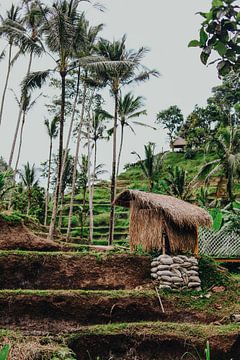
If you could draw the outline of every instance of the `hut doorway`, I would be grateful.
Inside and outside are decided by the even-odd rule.
[[[171,251],[169,239],[166,233],[163,233],[162,240],[162,254],[165,255],[170,255],[171,253]]]

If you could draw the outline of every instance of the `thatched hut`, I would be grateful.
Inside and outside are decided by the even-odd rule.
[[[171,145],[171,146],[173,150],[177,149],[184,150],[187,144],[186,140],[185,139],[181,137],[177,137],[173,142]]]
[[[194,205],[170,196],[162,195],[134,190],[126,190],[119,195],[115,200],[115,204],[121,206],[130,208],[130,225],[129,232],[131,249],[134,250],[138,245],[142,245],[143,249],[147,251],[155,250],[170,253],[178,253],[190,251],[196,253],[198,246],[198,226],[211,227],[212,223],[212,219],[207,211]]]

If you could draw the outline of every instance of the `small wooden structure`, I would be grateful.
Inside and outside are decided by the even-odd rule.
[[[175,149],[185,150],[183,149],[186,147],[187,143],[185,139],[181,137],[177,137],[172,143],[171,146],[174,152]]]
[[[144,251],[148,251],[155,250],[170,253],[178,253],[190,251],[196,253],[198,248],[198,226],[211,227],[212,223],[212,219],[208,212],[199,207],[170,196],[144,192],[136,190],[126,190],[119,195],[115,200],[115,204],[121,206],[130,208],[130,225],[129,232],[131,249],[134,250],[138,245],[142,245]]]

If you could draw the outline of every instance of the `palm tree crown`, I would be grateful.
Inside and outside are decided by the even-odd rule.
[[[222,171],[227,182],[226,188],[228,196],[228,199],[231,203],[234,199],[233,189],[234,177],[237,173],[239,176],[240,164],[240,128],[227,127],[229,128],[219,129],[218,136],[209,143],[208,147],[213,150],[218,154],[218,158],[204,165],[200,171],[199,176],[201,176],[207,173],[205,180],[208,182],[211,176],[212,176],[219,171]]]

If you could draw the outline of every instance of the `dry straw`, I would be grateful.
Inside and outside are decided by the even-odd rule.
[[[137,245],[142,245],[144,250],[148,251],[153,250],[161,250],[163,243],[163,234],[166,234],[169,242],[170,249],[172,253],[187,251],[195,251],[197,240],[197,232],[198,226],[211,227],[212,223],[212,219],[207,211],[189,203],[170,196],[148,193],[136,190],[127,190],[118,195],[114,204],[130,208],[130,244],[132,249],[136,249]]]

